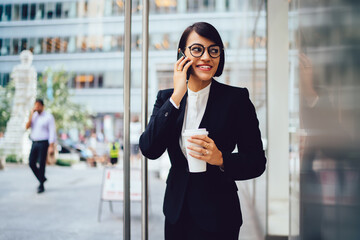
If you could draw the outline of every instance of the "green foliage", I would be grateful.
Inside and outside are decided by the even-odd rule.
[[[15,85],[14,81],[10,81],[6,87],[5,88],[1,86],[0,87],[0,132],[4,132],[6,128],[6,125],[9,119],[10,119],[12,103],[13,103],[13,99],[15,92]]]
[[[46,110],[52,113],[55,119],[57,130],[67,131],[72,128],[76,128],[80,130],[91,127],[91,121],[89,112],[81,105],[73,103],[70,99],[71,95],[67,86],[67,84],[69,77],[68,73],[63,70],[54,72],[49,67],[42,75],[38,77],[37,92],[37,98],[43,98]],[[12,79],[5,88],[0,87],[0,131],[4,132],[6,128],[6,125],[10,117],[15,89],[15,85]],[[52,78],[53,100],[50,100],[47,95],[47,81],[50,75]]]
[[[71,102],[70,98],[71,96],[67,84],[69,77],[68,73],[64,71],[52,72],[52,70],[48,69],[39,77],[38,86],[38,94],[37,98],[43,98],[46,109],[53,114],[56,122],[56,126],[58,130],[62,130],[66,132],[72,128],[83,129],[91,126],[90,114],[84,107],[78,104]],[[49,99],[47,95],[47,81],[50,75],[52,79],[53,95],[53,100]]]
[[[56,164],[56,165],[63,166],[71,166],[78,161],[74,160],[68,159],[57,159]]]
[[[11,163],[15,163],[22,162],[22,159],[17,157],[17,155],[15,154],[11,154],[6,157],[6,162]]]

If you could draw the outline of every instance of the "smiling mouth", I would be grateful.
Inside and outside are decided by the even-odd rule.
[[[213,66],[201,65],[196,67],[202,70],[207,70],[207,71],[211,69],[212,67]]]

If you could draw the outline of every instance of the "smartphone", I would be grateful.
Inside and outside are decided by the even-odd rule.
[[[178,52],[177,56],[177,60],[179,60],[182,56],[186,57],[184,53],[179,49]],[[192,66],[191,68],[191,66],[188,68],[187,75],[186,79],[189,80],[190,75],[191,71]]]

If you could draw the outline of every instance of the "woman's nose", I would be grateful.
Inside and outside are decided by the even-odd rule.
[[[205,49],[203,55],[201,56],[201,60],[210,60],[211,59],[211,55],[210,57],[209,53],[207,49]]]

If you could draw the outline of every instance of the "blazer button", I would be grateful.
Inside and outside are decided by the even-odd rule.
[[[168,116],[168,112],[167,112],[164,114],[166,118]]]

